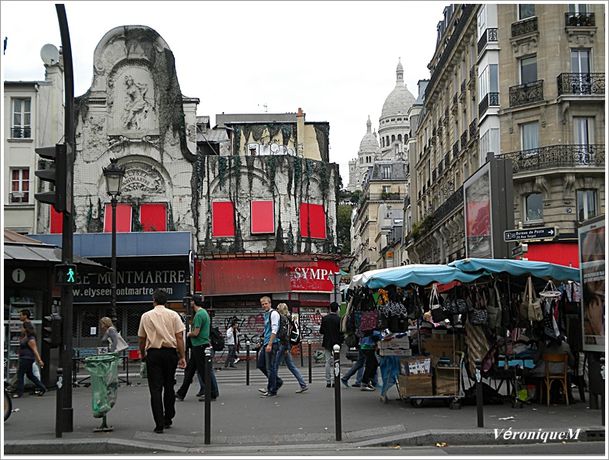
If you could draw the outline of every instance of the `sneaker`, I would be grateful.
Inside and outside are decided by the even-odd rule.
[[[170,421],[166,422],[164,422],[164,429],[168,429],[171,428],[172,424],[172,422]]]
[[[375,388],[371,385],[364,385],[361,387],[361,391],[375,391]]]
[[[267,392],[260,396],[260,398],[264,398],[273,397],[277,396],[277,393],[273,393]]]
[[[184,397],[181,396],[177,394],[176,393],[175,398],[178,401],[184,401]],[[198,394],[197,396],[199,396]]]
[[[204,396],[205,392],[204,394],[204,391],[201,391],[195,395],[198,397]]]
[[[308,390],[308,386],[304,386],[306,387],[303,387],[296,391],[295,393],[302,393]]]
[[[236,358],[234,361],[234,364],[237,364],[240,360],[240,358]]]
[[[335,385],[331,383],[327,383],[326,386],[326,388],[333,388],[334,386]]]
[[[361,387],[361,384],[359,383],[355,383],[351,386],[353,387],[357,387],[357,388]]]
[[[198,398],[198,401],[203,402],[205,402],[205,396],[203,396]],[[211,401],[214,401],[218,398],[214,397],[211,397]]]
[[[163,427],[155,427],[153,431],[158,434],[162,434],[164,431]]]
[[[341,378],[341,382],[346,388],[350,388],[349,387],[348,381],[343,378]]]
[[[13,398],[15,399],[20,398],[23,396],[18,394],[13,394],[12,397]]]
[[[263,393],[263,394],[268,392],[269,391],[265,388],[260,388],[257,390],[261,393]]]
[[[46,392],[46,390],[38,390],[37,392],[36,390],[34,394],[37,396],[43,396]]]

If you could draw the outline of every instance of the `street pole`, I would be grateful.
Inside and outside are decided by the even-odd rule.
[[[205,391],[204,414],[204,419],[205,423],[204,430],[204,443],[208,445],[212,441],[210,440],[211,432],[211,369],[212,363],[211,350],[209,346],[205,350],[205,367],[204,374]]]
[[[250,382],[250,342],[248,339],[246,342],[246,385],[249,386]]]
[[[477,426],[481,428],[484,426],[483,405],[483,391],[481,379],[481,361],[476,359],[475,363],[476,393],[477,417]]]
[[[342,441],[342,428],[341,405],[340,365],[340,345],[336,344],[333,346],[334,370],[334,379],[335,413],[335,419],[336,441]]]
[[[64,138],[66,146],[66,209],[63,213],[62,252],[62,260],[64,264],[72,264],[73,258],[73,208],[72,204],[73,192],[73,162],[75,147],[74,87],[74,77],[70,37],[65,8],[64,4],[56,4],[62,47],[64,70],[64,85],[65,89],[64,112]],[[62,372],[62,379],[65,384],[59,389],[57,397],[62,399],[56,405],[61,407],[61,416],[56,416],[56,423],[61,420],[61,427],[56,429],[56,434],[73,431],[72,383],[72,356],[73,294],[72,286],[63,285],[61,289],[61,312],[63,319],[63,338],[60,357]]]
[[[116,214],[117,200],[115,196],[112,196],[111,200],[112,214],[112,227],[111,260],[112,284],[111,311],[112,321],[115,327],[117,327],[116,320],[117,322],[116,298],[116,294],[117,286],[116,282],[117,274],[116,247]]]
[[[308,348],[308,379],[309,383],[312,383],[312,361],[311,344],[311,340],[307,340]]]

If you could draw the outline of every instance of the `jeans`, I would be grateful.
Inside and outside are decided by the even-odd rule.
[[[157,428],[163,428],[165,424],[171,423],[175,415],[175,394],[174,390],[175,378],[178,361],[178,355],[175,348],[163,348],[159,349],[148,349],[146,353],[147,378],[149,387],[151,406],[154,420]]]
[[[33,374],[33,369],[34,359],[26,359],[20,358],[19,360],[17,378],[17,392],[18,396],[22,396],[24,391],[25,377],[26,375],[39,390],[43,392],[47,390],[43,383]]]
[[[191,359],[195,360],[196,367],[199,374],[204,379],[206,364],[205,350],[209,345],[200,345],[192,347],[192,352]],[[214,399],[219,396],[219,391],[215,374],[213,367],[213,354],[214,356],[213,349],[211,354],[212,358],[212,365],[210,370],[211,390],[211,398]],[[203,383],[203,390],[205,387]]]
[[[277,390],[283,385],[283,380],[277,376],[276,370],[274,364],[277,353],[279,348],[278,343],[273,343],[271,352],[266,352],[266,344],[262,345],[258,353],[257,362],[257,368],[268,378],[267,391],[271,394],[276,394]]]
[[[305,388],[307,386],[301,374],[295,364],[292,358],[291,353],[290,346],[286,344],[280,344],[278,350],[275,360],[274,364],[275,370],[275,375],[278,375],[278,370],[281,363],[284,359],[286,365],[289,370],[297,380],[301,388]]]
[[[355,384],[361,386],[363,374],[365,369],[366,356],[360,348],[358,351],[358,356],[357,360],[353,363],[352,367],[343,375],[342,380],[347,381],[356,373]],[[375,387],[378,382],[377,377],[377,373],[375,372],[372,378],[372,383]]]
[[[176,391],[176,395],[183,399],[185,398],[189,388],[193,380],[195,374],[197,375],[200,388],[198,392],[202,394],[204,391],[204,377],[197,372],[196,363],[191,353],[191,356],[184,371],[184,376],[182,384],[178,390]]]
[[[236,356],[236,346],[234,345],[229,345],[227,346],[228,348],[227,357],[225,362],[224,367],[235,367],[234,360],[235,362]]]
[[[334,381],[333,371],[334,363],[333,351],[324,349],[325,363],[325,376],[327,384],[332,384]]]
[[[364,349],[365,361],[366,359],[364,374],[362,379],[362,383],[366,385],[373,385],[373,377],[376,375],[378,366],[378,361],[376,357],[375,349]]]

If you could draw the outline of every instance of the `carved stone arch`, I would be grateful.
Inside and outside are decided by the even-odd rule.
[[[270,181],[273,185],[274,192],[277,197],[280,192],[275,182],[271,180],[263,169],[256,167],[250,169],[246,166],[241,166],[238,172],[241,176],[241,183],[242,189],[248,182],[248,175],[252,175],[254,179],[258,180],[265,190],[268,190],[268,185]],[[219,175],[216,175],[210,183],[208,193],[212,196],[221,196],[224,194],[227,196],[230,188],[234,194],[234,188],[228,186],[228,181],[233,179],[235,175],[234,169],[231,168],[223,179],[224,184],[222,188],[220,188],[220,183],[221,179]]]
[[[118,165],[125,167],[125,174],[121,188],[121,196],[125,199],[151,199],[169,202],[173,196],[173,185],[171,177],[165,167],[160,163],[151,158],[138,155],[130,155],[118,159]],[[100,178],[98,184],[99,196],[103,196],[107,195],[104,175],[100,173]]]

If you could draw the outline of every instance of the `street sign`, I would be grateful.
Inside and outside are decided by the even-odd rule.
[[[559,233],[555,227],[542,227],[540,228],[536,228],[508,230],[504,231],[504,242],[517,241],[525,241],[547,239],[552,239]]]

